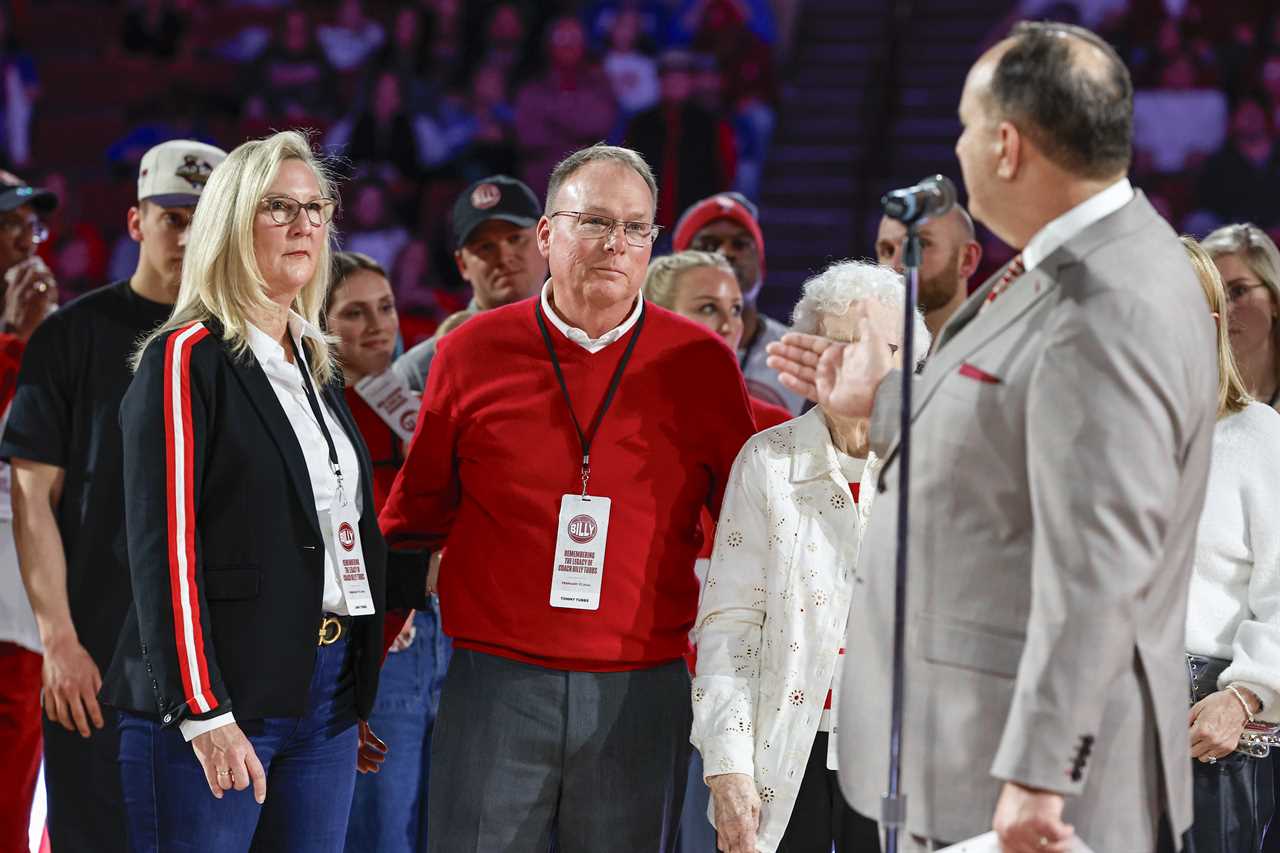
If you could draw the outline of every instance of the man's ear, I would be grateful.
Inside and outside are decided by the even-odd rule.
[[[141,220],[143,215],[141,205],[136,205],[129,208],[127,215],[127,232],[132,240],[139,243],[142,242],[143,237],[141,227]]]
[[[551,222],[550,218],[544,215],[539,220],[536,227],[536,235],[539,252],[545,259],[549,257],[549,246],[551,230]]]
[[[1025,153],[1024,146],[1026,142],[1019,130],[1012,122],[1005,120],[1000,122],[997,132],[997,175],[1004,180],[1011,181],[1017,177]]]

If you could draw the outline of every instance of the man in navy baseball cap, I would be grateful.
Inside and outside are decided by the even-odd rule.
[[[532,190],[518,179],[504,175],[494,175],[475,182],[460,194],[453,207],[452,223],[455,246],[454,257],[459,273],[474,289],[469,311],[482,311],[519,301],[534,296],[547,277],[547,263],[538,250],[535,227],[542,214],[541,205]],[[435,339],[430,339],[411,348],[393,364],[393,369],[414,391],[422,392],[435,350]]]

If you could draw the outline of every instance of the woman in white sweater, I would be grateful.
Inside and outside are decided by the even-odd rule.
[[[869,510],[878,464],[866,448],[866,423],[827,415],[820,407],[751,438],[737,457],[727,486],[694,632],[699,657],[693,685],[693,742],[703,757],[719,849],[727,853],[831,853],[872,853],[880,848],[876,822],[853,812],[843,800],[835,775],[835,707],[850,598],[857,590],[856,560],[862,525]],[[901,276],[887,268],[850,260],[835,265],[806,283],[792,323],[795,329],[847,341],[857,336],[860,321],[876,322],[890,340],[900,340],[904,291]],[[914,332],[921,355],[928,351],[928,332],[918,316]]]
[[[1258,850],[1275,807],[1271,764],[1235,750],[1248,722],[1280,720],[1280,511],[1280,413],[1250,397],[1233,361],[1226,321],[1227,300],[1216,266],[1194,240],[1183,239],[1203,285],[1211,311],[1219,321],[1219,419],[1214,433],[1212,461],[1198,535],[1187,613],[1187,654],[1193,704],[1190,715],[1190,739],[1193,764],[1195,818],[1187,849],[1193,853],[1240,853]]]

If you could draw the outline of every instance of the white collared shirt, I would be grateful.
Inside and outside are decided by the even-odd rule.
[[[1026,271],[1030,271],[1065,243],[1094,223],[1120,209],[1134,197],[1134,191],[1127,178],[1123,178],[1064,213],[1041,228],[1029,241],[1021,253]]]
[[[597,338],[591,338],[585,331],[568,325],[556,312],[550,303],[551,289],[551,281],[549,278],[544,284],[541,295],[541,302],[543,313],[564,336],[593,354],[600,351],[620,338],[633,328],[640,316],[644,297],[638,294],[633,309],[624,321],[616,327]]]
[[[323,535],[328,535],[325,520],[337,493],[337,478],[330,465],[328,445],[308,401],[298,364],[286,361],[284,347],[256,326],[248,324],[246,337],[250,348],[265,373],[302,450]],[[355,501],[359,513],[362,503],[359,466],[355,450],[348,436],[322,396],[318,396],[325,421],[337,451],[344,494]],[[322,611],[343,615],[350,613],[336,567],[326,547]],[[187,742],[202,733],[235,722],[233,711],[205,720],[186,720],[178,726]],[[290,312],[289,330],[302,353],[302,338],[311,338],[319,347],[327,346],[323,332],[294,312]],[[319,387],[312,376],[312,389],[319,393]]]

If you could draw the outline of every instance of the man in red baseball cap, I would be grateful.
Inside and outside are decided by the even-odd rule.
[[[759,312],[756,306],[757,297],[763,285],[765,269],[764,239],[759,226],[757,207],[741,193],[725,192],[705,198],[688,208],[676,223],[673,234],[673,251],[691,249],[720,253],[728,260],[735,273],[744,297],[743,313],[744,331],[739,350],[739,359],[750,395],[800,414],[805,405],[804,398],[781,385],[776,372],[766,367],[766,344],[781,339],[788,329],[785,325]]]

